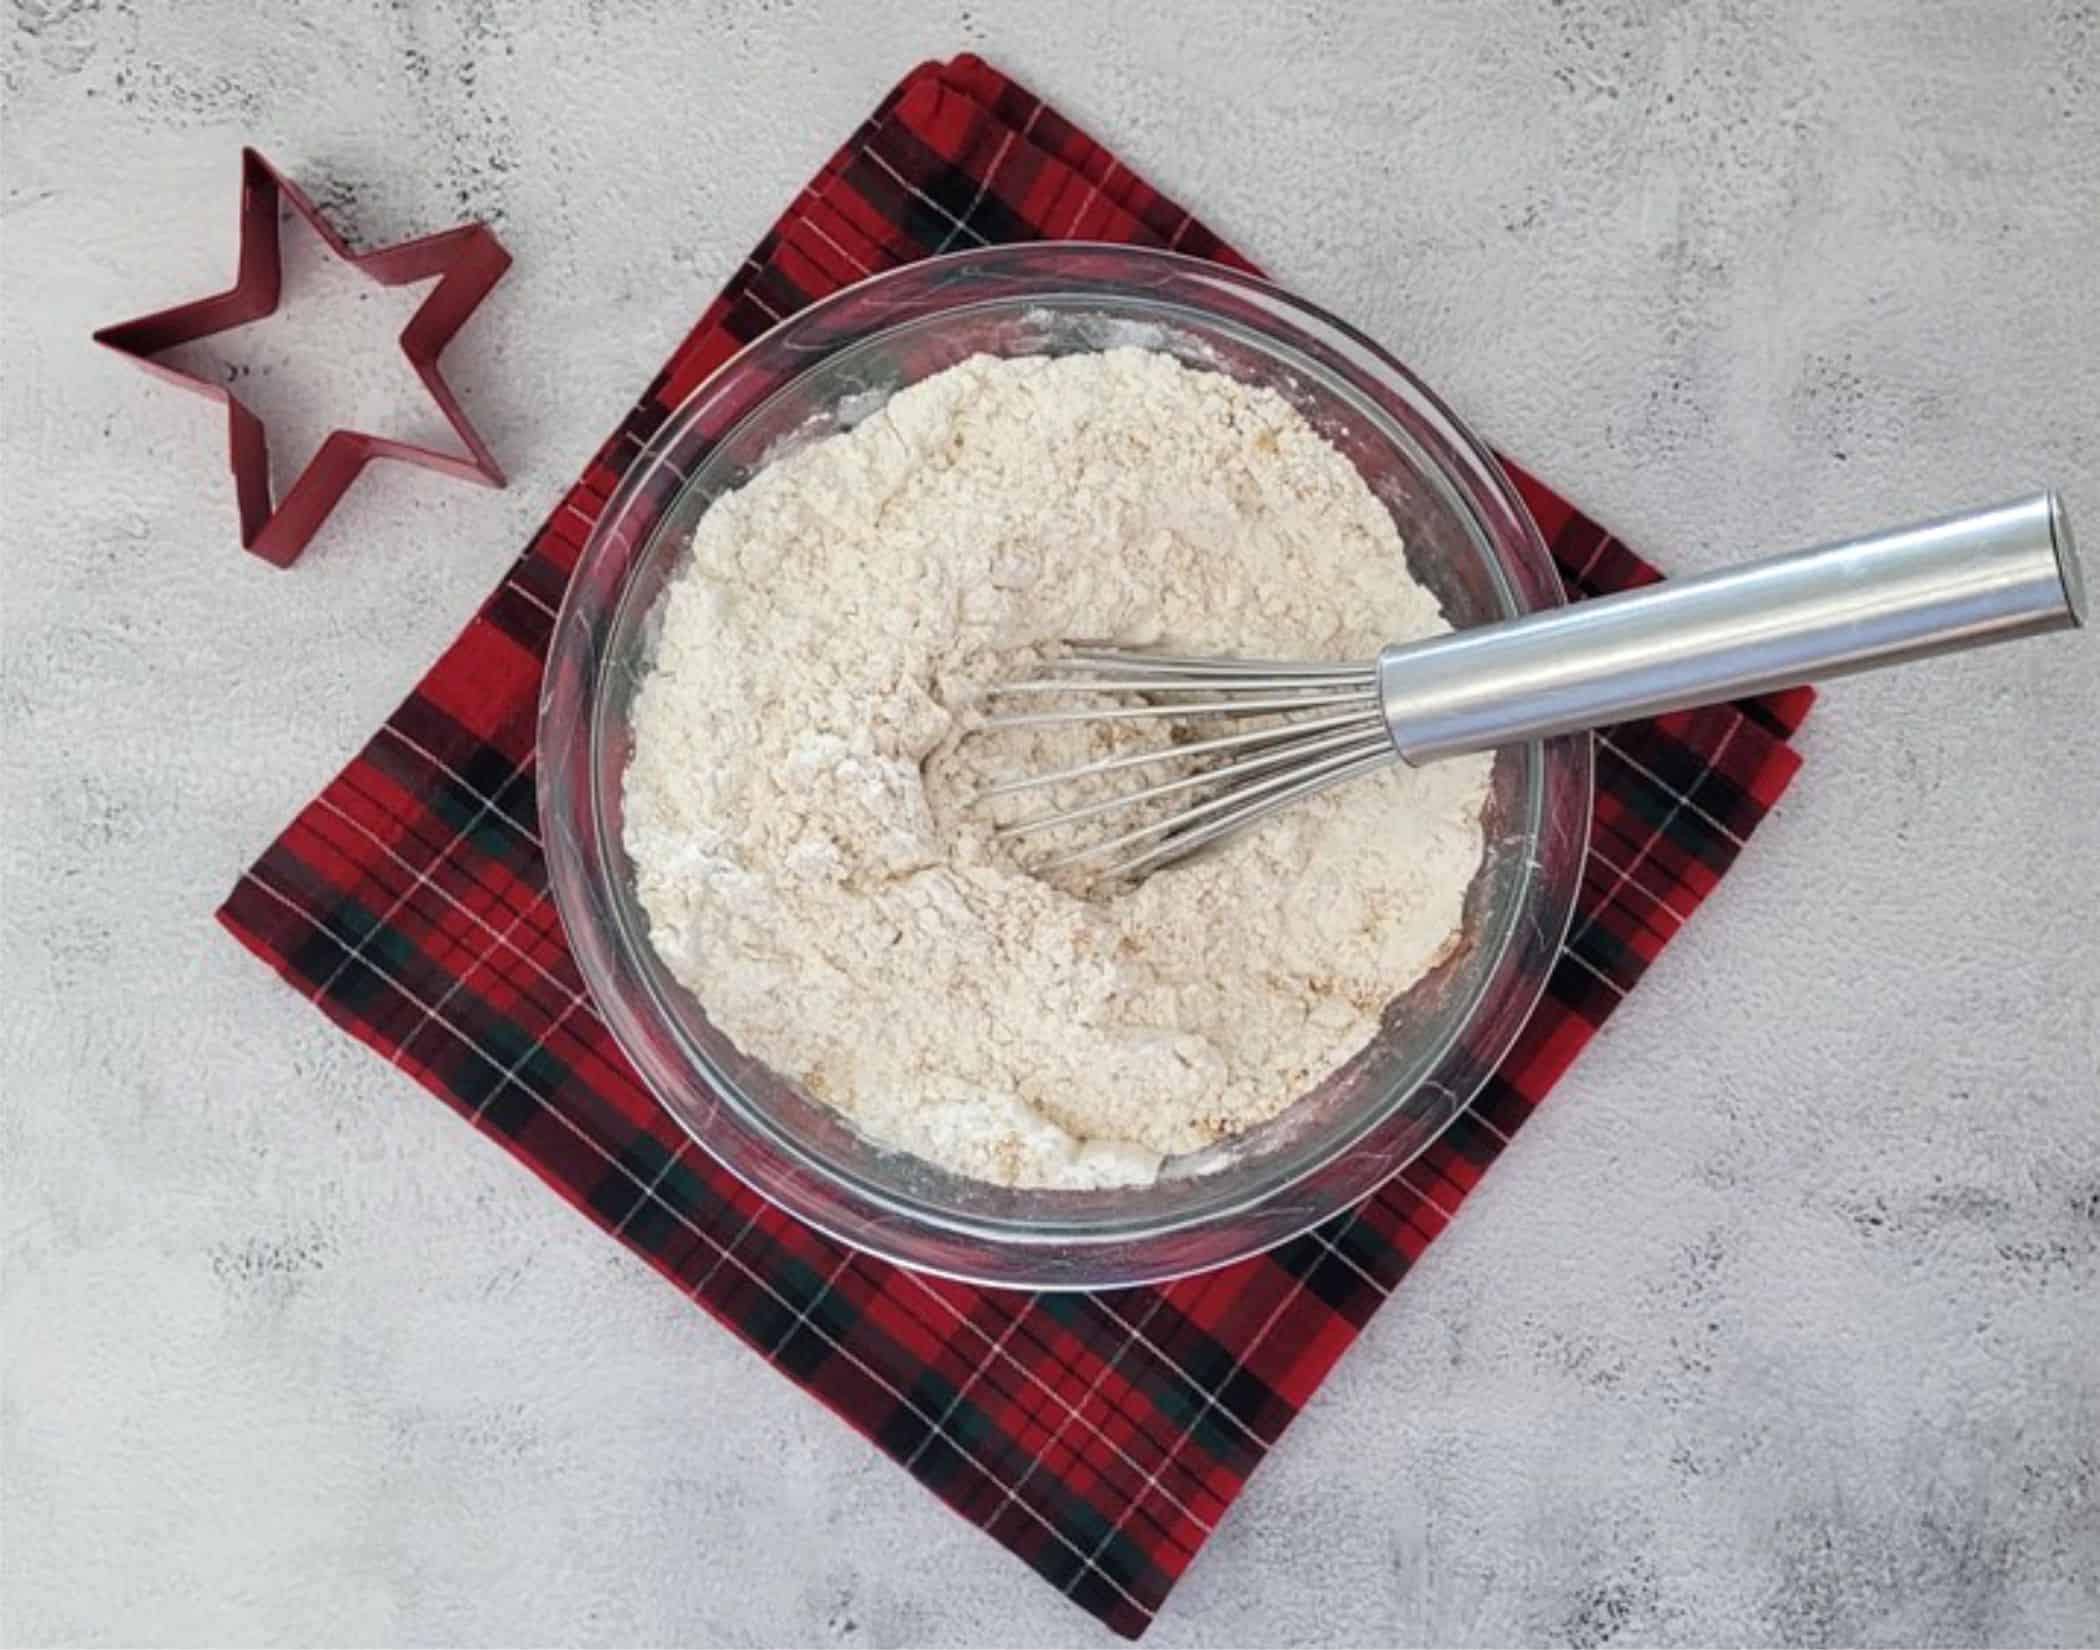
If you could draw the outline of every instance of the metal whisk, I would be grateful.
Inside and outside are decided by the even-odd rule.
[[[1415,764],[1696,706],[2082,624],[2083,595],[2067,521],[2053,493],[1386,649],[1371,663],[1326,664],[1168,656],[1104,645],[1076,644],[1037,677],[991,690],[1005,700],[1048,695],[1058,708],[999,711],[977,731],[1125,722],[1167,731],[1170,741],[996,784],[976,801],[1064,787],[1099,791],[1103,776],[1131,775],[1132,785],[1001,825],[999,834],[1017,837],[1100,820],[1104,834],[1037,866],[1040,871],[1087,864],[1105,878],[1138,876],[1207,846],[1315,793],[1397,762]]]

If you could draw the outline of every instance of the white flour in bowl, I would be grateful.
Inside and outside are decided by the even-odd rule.
[[[979,1179],[1025,1186],[1096,1187],[1150,1181],[1164,1156],[1201,1148],[1271,1118],[1371,1040],[1382,1010],[1456,943],[1463,895],[1481,860],[1488,756],[1363,778],[1297,805],[1206,855],[1103,898],[1040,881],[991,830],[1003,814],[962,805],[991,781],[1082,759],[1099,732],[983,736],[959,743],[982,692],[1070,636],[1260,657],[1348,660],[1445,628],[1432,597],[1406,575],[1397,529],[1355,470],[1280,396],[1142,349],[1060,357],[974,358],[906,390],[855,427],[785,456],[709,508],[661,608],[659,647],[634,704],[623,830],[656,950],[726,1036],[881,1141]]]

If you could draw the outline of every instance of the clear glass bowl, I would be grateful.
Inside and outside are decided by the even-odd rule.
[[[1504,750],[1494,766],[1486,860],[1466,902],[1462,942],[1451,959],[1389,1006],[1375,1042],[1265,1127],[1170,1164],[1154,1186],[1089,1192],[1010,1189],[970,1180],[859,1136],[843,1118],[736,1048],[655,956],[621,839],[622,779],[630,755],[629,707],[651,656],[653,610],[702,513],[787,446],[853,423],[894,391],[974,354],[1068,353],[1138,343],[1282,392],[1353,461],[1400,527],[1410,568],[1460,628],[1561,604],[1563,590],[1534,523],[1492,457],[1435,397],[1365,337],[1263,282],[1195,259],[1124,247],[1067,243],[989,249],[936,258],[873,278],[806,309],[758,339],[689,394],[652,438],[605,509],[571,580],[551,643],[538,726],[539,795],[551,886],[582,973],[605,1022],[665,1108],[704,1149],[771,1200],[842,1241],[908,1266],[980,1283],[1035,1288],[1102,1288],[1154,1281],[1230,1262],[1288,1239],[1369,1194],[1423,1150],[1472,1100],[1518,1034],[1544,986],[1575,903],[1591,805],[1591,750],[1586,735]]]

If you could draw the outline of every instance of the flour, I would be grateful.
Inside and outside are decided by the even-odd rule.
[[[1432,597],[1405,574],[1396,527],[1353,468],[1282,397],[1138,348],[1062,357],[974,358],[899,393],[877,414],[782,458],[710,507],[662,604],[657,655],[635,701],[623,829],[654,946],[726,1036],[882,1141],[976,1178],[1016,1185],[1094,1187],[1150,1181],[1165,1156],[1202,1148],[1274,1116],[1372,1039],[1382,1008],[1450,951],[1480,858],[1489,757],[1390,771],[1314,797],[1207,854],[1104,899],[1036,878],[992,832],[1002,813],[963,805],[989,781],[1075,760],[1101,734],[1075,730],[963,740],[983,692],[1071,636],[1254,656],[1349,660],[1445,628]]]

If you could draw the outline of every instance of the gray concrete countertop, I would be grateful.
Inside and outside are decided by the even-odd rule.
[[[0,1626],[9,1642],[1095,1643],[1106,1635],[240,952],[209,921],[235,874],[361,741],[447,641],[708,296],[807,174],[915,58],[976,48],[1059,103],[1294,286],[1394,347],[1477,425],[1677,570],[2055,483],[2100,535],[2100,13],[2089,3],[1219,5],[917,0],[889,5],[525,3],[289,5],[16,0],[4,37],[4,624],[4,1408],[0,1408]],[[2100,1623],[2100,643],[2091,633],[1838,686],[1806,728],[1804,776],[1741,864],[1344,1363],[1185,1578],[1150,1643],[2094,1642]],[[448,366],[516,482],[496,495],[396,467],[370,472],[294,574],[237,551],[220,416],[87,346],[91,328],[224,284],[240,142],[256,140],[370,243],[487,216],[518,259]],[[313,300],[226,349],[294,447],[337,419],[423,430],[428,410],[383,341],[404,311],[314,276]]]

